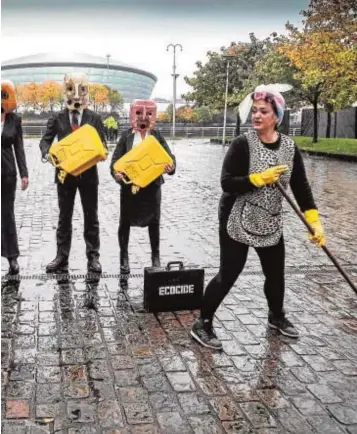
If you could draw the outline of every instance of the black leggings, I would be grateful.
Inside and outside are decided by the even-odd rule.
[[[219,237],[220,239],[220,267],[219,272],[209,283],[206,289],[201,310],[201,317],[204,319],[212,319],[215,312],[236,281],[243,269],[246,262],[249,246],[235,241],[230,238],[225,228],[220,227]],[[283,309],[285,282],[284,274],[285,254],[285,250],[283,236],[276,246],[261,248],[255,248],[260,260],[265,277],[264,291],[266,296],[270,312],[276,317],[280,317],[284,316]]]
[[[118,237],[121,254],[126,255],[128,254],[128,248],[130,232],[130,223],[120,221],[118,232]],[[149,224],[148,228],[152,254],[159,254],[160,234],[160,228],[159,223]]]

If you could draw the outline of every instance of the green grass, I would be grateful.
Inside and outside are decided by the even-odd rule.
[[[357,155],[357,139],[335,138],[318,138],[318,142],[313,145],[311,137],[306,137],[294,136],[293,138],[300,149],[305,150],[319,151],[333,153],[338,154]]]

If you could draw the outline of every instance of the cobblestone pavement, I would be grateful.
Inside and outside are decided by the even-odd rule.
[[[217,313],[214,325],[224,346],[224,352],[206,351],[189,338],[189,331],[197,312],[186,311],[153,315],[142,310],[143,276],[130,279],[127,290],[123,291],[115,278],[102,279],[97,286],[89,286],[79,279],[67,284],[35,279],[23,280],[17,285],[2,284],[2,428],[6,434],[38,434],[42,433],[77,434],[225,433],[256,434],[322,434],[357,433],[357,297],[331,265],[327,257],[307,240],[304,226],[286,205],[285,232],[287,251],[286,276],[287,285],[286,310],[302,335],[298,341],[282,337],[266,330],[267,308],[262,288],[263,278],[255,251],[250,253],[245,270]],[[220,193],[219,179],[222,161],[226,150],[199,140],[176,142],[174,149],[178,162],[178,172],[163,185],[161,261],[178,260],[207,267],[206,281],[212,276],[218,264],[217,206]],[[25,192],[17,191],[16,209],[21,255],[19,260],[23,275],[42,274],[45,266],[55,255],[55,231],[58,213],[52,166],[40,163],[37,139],[25,140],[31,188]],[[329,246],[357,284],[357,233],[356,218],[357,166],[352,163],[330,161],[309,157],[305,162],[327,234]],[[118,273],[117,229],[119,214],[119,189],[108,173],[109,162],[100,163],[100,188],[101,260],[104,273]],[[142,267],[151,265],[147,229],[132,228],[129,256],[133,273],[142,274]],[[70,267],[72,273],[85,273],[86,267],[82,214],[77,196]],[[2,275],[7,271],[7,263],[2,258]]]

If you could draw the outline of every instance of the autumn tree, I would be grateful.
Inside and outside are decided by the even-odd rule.
[[[356,5],[353,13],[353,4],[346,0],[311,0],[309,7],[306,11],[302,11],[304,28],[300,30],[288,23],[287,28],[290,34],[288,40],[283,42],[278,49],[280,53],[287,56],[297,71],[293,76],[302,83],[302,87],[306,92],[307,98],[313,106],[314,112],[314,127],[313,142],[317,143],[318,121],[318,106],[322,104],[329,113],[328,130],[331,123],[331,112],[347,106],[357,100],[357,76],[356,72],[357,58],[356,31],[353,36],[348,33],[352,29],[357,30],[357,24]],[[341,10],[345,12],[340,15]]]
[[[61,102],[62,98],[62,87],[57,81],[49,80],[39,85],[39,91],[38,96],[41,104],[45,111],[48,107],[51,113],[52,113],[55,106]]]
[[[18,105],[28,111],[32,109],[35,110],[43,110],[43,104],[41,101],[40,95],[41,93],[39,84],[32,82],[31,83],[21,84],[16,87],[16,91],[17,95]]]
[[[96,83],[91,83],[89,87],[90,101],[90,102],[93,106],[93,110],[96,112],[101,111],[99,110],[104,111],[105,106],[109,103],[109,92],[108,88],[104,85]]]
[[[163,123],[169,122],[169,117],[167,112],[159,112],[157,116],[157,121],[160,122],[165,122]]]

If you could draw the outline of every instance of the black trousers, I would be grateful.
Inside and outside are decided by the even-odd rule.
[[[84,237],[86,245],[86,254],[88,259],[98,258],[100,245],[99,232],[98,209],[98,184],[79,184],[57,184],[59,212],[59,218],[57,232],[57,254],[68,258],[70,252],[72,235],[72,219],[76,193],[78,188],[79,192],[84,216]]]
[[[2,177],[1,184],[1,255],[6,258],[10,259],[14,259],[19,256],[18,239],[17,235],[14,208],[16,185],[16,177]]]
[[[128,254],[128,248],[130,232],[130,224],[127,222],[121,219],[119,224],[118,235],[119,244],[121,257]],[[159,223],[153,223],[148,225],[148,229],[152,254],[159,254],[160,236],[160,227]]]
[[[229,237],[225,225],[221,225],[219,233],[220,243],[220,267],[219,272],[209,283],[206,289],[201,310],[201,316],[205,319],[212,319],[219,306],[232,287],[245,266],[249,248],[248,245],[237,242]],[[285,265],[285,254],[284,239],[282,237],[277,245],[263,248],[255,248],[260,260],[265,278],[264,291],[267,299],[269,310],[275,317],[283,317],[284,313],[283,308],[285,285],[284,269]]]

